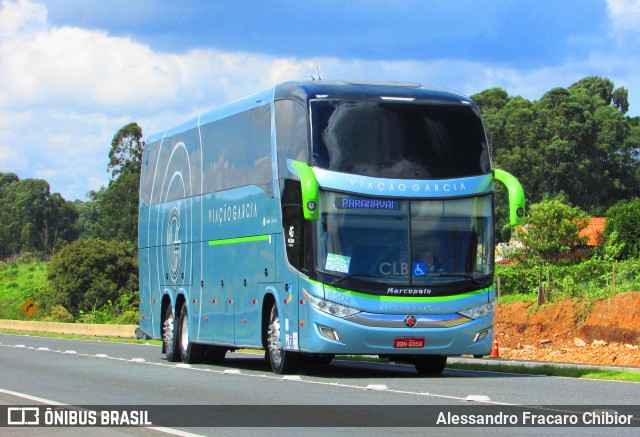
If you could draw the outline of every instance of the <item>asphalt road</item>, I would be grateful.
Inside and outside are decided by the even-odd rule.
[[[631,383],[470,371],[448,369],[439,377],[420,377],[410,365],[357,362],[336,360],[329,366],[308,368],[293,377],[272,374],[259,355],[228,353],[224,366],[171,364],[165,360],[160,347],[150,345],[57,339],[0,334],[0,405],[23,405],[123,406],[147,406],[162,405],[169,424],[159,429],[154,426],[139,428],[91,428],[91,435],[144,435],[165,433],[183,435],[301,435],[426,435],[425,428],[414,427],[398,429],[405,417],[433,411],[458,412],[470,405],[488,409],[490,414],[515,407],[541,405],[537,411],[546,416],[574,410],[576,405],[596,405],[617,406],[634,410],[634,429],[585,427],[575,428],[495,427],[491,434],[506,435],[553,435],[618,435],[622,432],[637,431],[640,421],[640,385]],[[28,428],[28,435],[70,434],[86,435],[87,428]],[[429,428],[429,434],[448,434],[477,435],[482,430],[475,427]],[[188,409],[202,413],[206,427],[188,418],[182,424],[179,415],[186,411],[171,406],[195,406]],[[25,435],[25,428],[0,428],[1,435]],[[368,420],[377,425],[365,429],[360,426]],[[212,406],[245,406],[227,409]],[[286,427],[290,423],[296,424],[296,428]],[[305,420],[314,427],[307,429]],[[560,411],[556,406],[569,406]],[[410,425],[417,422],[407,418]]]

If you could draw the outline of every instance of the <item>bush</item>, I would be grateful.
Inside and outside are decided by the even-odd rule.
[[[136,295],[132,293],[125,293],[118,298],[115,303],[109,300],[100,308],[94,307],[91,311],[87,312],[81,311],[78,319],[78,323],[108,324],[138,324],[138,305]]]
[[[138,276],[137,255],[133,246],[129,243],[114,241],[106,241],[94,239],[76,241],[62,248],[53,258],[49,268],[48,279],[50,280],[52,304],[65,306],[74,317],[83,316],[83,321],[87,321],[89,314],[94,314],[93,318],[103,320],[95,313],[108,303],[115,302],[123,295],[130,296],[138,292]],[[111,307],[104,311],[113,311]],[[104,322],[95,320],[97,324]]]
[[[41,321],[46,322],[54,322],[69,323],[73,323],[74,319],[72,315],[61,305],[55,305],[51,310],[49,314],[41,318]]]
[[[498,277],[500,278],[500,295],[519,294],[521,295],[534,293],[537,290],[539,281],[539,273],[540,269],[537,267],[528,266],[521,264],[513,264],[505,266],[497,265],[495,270],[496,282]]]
[[[495,276],[500,278],[500,292],[501,296],[516,294],[521,295],[536,295],[540,282],[540,274],[543,284],[547,287],[547,273],[549,268],[551,276],[551,299],[561,296],[568,296],[589,299],[611,297],[613,290],[613,275],[614,263],[598,258],[593,258],[573,265],[554,265],[542,267],[519,264],[515,264],[504,266],[496,266]],[[615,263],[616,273],[616,292],[640,291],[640,263],[636,260]]]
[[[612,259],[623,260],[640,257],[640,198],[634,198],[630,201],[621,201],[617,203],[608,210],[606,215],[608,219],[605,226],[604,234],[605,244],[603,248],[604,255]]]

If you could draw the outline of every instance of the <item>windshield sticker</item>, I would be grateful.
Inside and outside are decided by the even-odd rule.
[[[327,257],[325,268],[326,270],[331,271],[346,273],[348,273],[351,259],[351,257],[334,254],[329,253]]]

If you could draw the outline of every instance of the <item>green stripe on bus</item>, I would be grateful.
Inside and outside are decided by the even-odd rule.
[[[432,296],[422,297],[390,295],[374,295],[330,286],[330,285],[307,279],[311,283],[323,286],[331,290],[358,297],[369,299],[385,301],[422,302],[439,302],[455,300],[477,295],[488,292],[494,287],[492,286],[482,289],[455,295],[445,296]]]
[[[234,244],[252,242],[261,241],[265,241],[270,239],[270,235],[262,235],[246,237],[233,238],[217,240],[212,240],[208,242],[208,246],[213,246],[230,244]]]

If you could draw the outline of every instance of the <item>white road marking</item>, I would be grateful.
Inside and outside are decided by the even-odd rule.
[[[298,378],[277,376],[276,375],[243,373],[237,369],[232,369],[218,370],[207,368],[192,367],[191,365],[183,363],[174,364],[140,361],[140,364],[170,367],[176,369],[188,369],[194,371],[198,371],[214,373],[225,375],[234,375],[243,377],[260,378],[265,378],[295,383],[312,384],[345,388],[370,391],[381,391],[398,394],[402,394],[418,396],[423,396],[442,399],[460,401],[470,401],[469,397],[473,395],[462,397],[447,395],[440,395],[432,393],[389,389],[389,388],[383,385],[377,386],[380,388],[372,388],[375,384],[364,386],[353,385],[333,382],[317,381],[305,380],[297,374]],[[513,404],[491,401],[488,397],[482,398],[472,399],[476,402],[499,405],[511,405]],[[80,354],[75,351],[64,351],[49,350],[49,352],[69,354],[74,354],[94,358],[99,355],[91,354]],[[112,357],[105,357],[110,359],[129,362],[133,361],[132,359]],[[26,347],[23,345],[16,345],[15,347]]]

